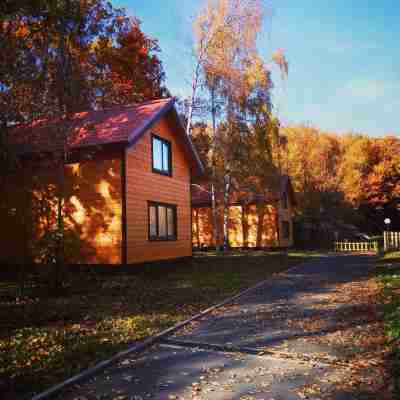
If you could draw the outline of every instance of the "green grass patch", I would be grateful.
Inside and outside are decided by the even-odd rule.
[[[19,398],[29,398],[34,393],[42,390],[112,355],[136,341],[141,340],[193,315],[201,310],[265,279],[273,274],[305,260],[306,255],[284,254],[259,251],[239,251],[222,255],[217,253],[199,255],[190,260],[155,264],[144,267],[130,266],[109,269],[102,267],[70,274],[67,289],[57,297],[49,295],[40,282],[28,282],[26,296],[22,298],[15,298],[16,284],[9,281],[0,283],[0,380]]]
[[[389,252],[382,256],[380,260],[378,261],[381,263],[400,263],[400,251],[396,251],[392,252]]]
[[[324,253],[320,251],[314,250],[310,251],[300,250],[292,250],[288,252],[289,257],[295,258],[299,258],[299,259],[303,258],[305,260],[311,258],[325,257],[326,256],[326,252]]]
[[[392,252],[386,254],[379,259],[377,265],[377,278],[381,285],[381,300],[384,312],[386,325],[386,333],[389,341],[392,345],[393,351],[393,371],[395,383],[395,399],[400,399],[400,252]]]

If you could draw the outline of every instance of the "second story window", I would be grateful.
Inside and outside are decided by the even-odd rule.
[[[172,176],[172,164],[171,143],[168,141],[156,135],[152,135],[152,168],[153,172],[156,172],[162,174]]]

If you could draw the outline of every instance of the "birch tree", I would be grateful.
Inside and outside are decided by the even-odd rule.
[[[211,153],[211,190],[214,233],[214,239],[217,235],[218,217],[216,195],[217,165],[218,139],[218,125],[222,120],[224,124],[223,130],[228,130],[228,136],[237,133],[237,112],[240,108],[239,104],[247,89],[244,72],[252,62],[253,58],[256,54],[256,41],[263,22],[262,2],[258,0],[241,1],[237,0],[208,0],[194,22],[194,34],[196,42],[197,62],[192,88],[192,97],[190,103],[187,130],[189,131],[192,118],[194,100],[199,80],[201,76],[203,86],[209,97],[212,134]],[[231,172],[230,157],[225,157],[223,178],[223,184],[224,244],[228,246],[227,223],[228,204],[231,187]]]

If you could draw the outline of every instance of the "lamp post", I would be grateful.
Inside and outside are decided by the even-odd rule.
[[[386,251],[388,250],[390,245],[389,238],[389,232],[391,220],[390,218],[385,218],[384,222],[386,226],[386,230],[384,233],[384,250]]]

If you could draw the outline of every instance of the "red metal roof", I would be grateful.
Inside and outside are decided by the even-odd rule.
[[[16,126],[12,131],[10,137],[10,142],[15,145],[19,153],[52,152],[63,147],[63,130],[68,132],[65,143],[68,151],[73,151],[89,147],[113,144],[131,145],[135,143],[146,130],[163,115],[172,110],[173,112],[177,128],[177,134],[183,138],[184,145],[190,154],[198,173],[202,173],[203,168],[196,151],[186,134],[178,118],[174,107],[175,98],[165,98],[134,105],[118,106],[103,110],[93,110],[74,114],[68,121],[64,119],[52,120],[37,120],[30,124]]]
[[[95,146],[113,143],[133,142],[160,113],[166,108],[173,105],[175,99],[170,98],[151,101],[136,105],[116,106],[109,109],[87,111],[74,114],[69,121],[63,120],[39,120],[29,124],[17,126],[12,133],[11,142],[23,147],[23,151],[39,151],[55,149],[60,145],[63,127],[69,126],[67,140],[67,149],[72,150],[88,146]]]

